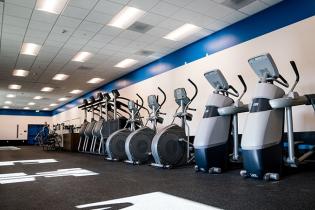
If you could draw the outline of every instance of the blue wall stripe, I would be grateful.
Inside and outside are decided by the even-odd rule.
[[[71,101],[66,104],[59,107],[53,111],[53,115],[57,114],[80,104],[83,98],[88,98],[99,91],[110,91],[113,89],[120,89],[149,78],[183,65],[186,61],[188,63],[194,61],[203,57],[207,54],[212,54],[234,46],[286,26],[315,15],[315,0],[285,0],[256,14],[227,27],[204,38],[186,46],[149,64],[146,65],[126,75],[85,94],[78,98]]]
[[[0,109],[0,115],[8,115],[25,116],[53,116],[52,113],[53,115],[52,111],[43,111],[37,112],[34,110],[26,110],[10,109]]]

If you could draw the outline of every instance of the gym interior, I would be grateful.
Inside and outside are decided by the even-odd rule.
[[[315,86],[314,82],[315,52],[315,1],[311,0],[0,0],[0,7],[0,107],[0,209],[7,210],[62,209],[191,210],[236,209],[315,209]]]

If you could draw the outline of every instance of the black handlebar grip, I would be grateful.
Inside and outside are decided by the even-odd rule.
[[[231,85],[229,85],[229,88],[233,90],[235,94],[239,95],[237,94],[239,94],[237,90]]]
[[[197,109],[193,108],[188,108],[188,110],[193,111],[197,111]]]
[[[119,97],[120,95],[119,91],[117,89],[113,89],[115,90],[112,90],[112,93],[114,97]]]
[[[295,61],[290,61],[290,63],[296,75],[296,82],[298,82],[300,78],[298,69],[296,65]]]
[[[158,90],[162,93],[164,98],[163,99],[162,103],[160,105],[161,108],[164,104],[166,100],[166,93],[159,87],[158,86]]]
[[[239,79],[244,87],[244,92],[248,91],[247,90],[247,86],[242,76],[241,75],[237,75]]]
[[[285,84],[285,85],[289,86],[289,85],[285,78],[280,74],[279,73],[279,77]]]
[[[198,91],[198,88],[196,84],[190,79],[187,80],[193,85],[195,89],[195,93],[191,99],[191,101],[193,101],[197,95]]]

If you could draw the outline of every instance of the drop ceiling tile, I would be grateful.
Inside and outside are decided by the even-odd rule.
[[[141,42],[149,44],[155,41],[160,38],[161,37],[159,37],[155,35],[148,34],[144,34],[137,39],[136,40],[137,42]]]
[[[5,3],[15,4],[16,5],[25,7],[33,9],[35,5],[36,0],[6,0]]]
[[[66,26],[65,26],[56,25],[52,28],[51,33],[56,34],[63,35],[61,36],[66,36],[66,37],[71,35],[74,31],[76,29]]]
[[[33,36],[25,36],[24,41],[24,42],[31,43],[35,43],[41,45],[45,42],[46,38],[46,36],[35,36],[37,37]]]
[[[19,55],[19,57],[17,63],[17,68],[28,69],[30,68],[36,57],[32,56],[24,55]]]
[[[245,13],[249,15],[252,15],[258,12],[267,8],[269,6],[257,0],[248,5],[240,9],[240,11]]]
[[[191,2],[195,0],[164,0],[164,1],[178,6],[183,7],[184,7]]]
[[[60,34],[50,33],[47,39],[47,41],[51,43],[55,41],[57,42],[61,42],[64,43],[70,36],[70,34]]]
[[[167,18],[163,16],[156,14],[152,13],[148,13],[138,21],[141,22],[146,23],[154,26],[157,25],[162,22],[166,20]]]
[[[83,40],[88,40],[92,38],[95,34],[96,33],[84,30],[76,30],[72,35],[72,37],[76,38],[85,39]]]
[[[24,35],[26,31],[26,27],[20,27],[8,25],[7,24],[4,28],[3,26],[2,32],[5,33],[10,33],[20,35],[24,36],[22,35]]]
[[[68,4],[68,5],[81,8],[89,10],[93,8],[95,5],[97,1],[98,0],[70,0]]]
[[[233,12],[221,19],[223,20],[223,21],[231,24],[239,21],[246,18],[247,17],[249,16],[245,14],[238,11],[233,11]]]
[[[144,0],[146,1],[140,0],[132,0],[128,3],[128,7],[129,6],[135,7],[142,10],[147,11],[154,7],[159,1],[160,0]]]
[[[108,26],[104,26],[100,31],[99,33],[102,34],[110,35],[111,36],[115,36],[122,32],[124,30],[114,27]]]
[[[117,38],[113,39],[111,42],[110,40],[110,44],[117,46],[121,46],[124,47],[132,42],[130,41],[132,40]]]
[[[36,30],[48,32],[51,31],[51,30],[53,26],[53,24],[49,24],[44,22],[33,20],[31,20],[29,25],[28,27],[33,30]]]
[[[151,9],[150,12],[164,16],[169,17],[181,8],[177,6],[176,6],[173,4],[172,4],[165,2],[162,1],[160,2]]]
[[[95,35],[91,40],[91,41],[95,41],[103,43],[107,43],[111,41],[113,38],[114,40],[114,36],[107,35],[105,34],[101,34],[99,33]]]
[[[3,22],[4,26],[9,25],[19,27],[24,27],[26,28],[29,21],[29,19],[22,18],[6,15],[4,15]]]
[[[62,16],[59,17],[56,24],[57,26],[61,26],[61,27],[63,26],[71,28],[75,28],[79,26],[79,24],[83,21],[74,18],[68,17],[62,15]]]
[[[144,34],[133,31],[128,30],[124,30],[124,31],[120,33],[117,37],[119,38],[131,40],[134,40],[142,36]]]
[[[95,33],[99,31],[103,26],[102,24],[95,23],[87,21],[84,21],[79,25],[78,30],[83,30],[93,32]]]
[[[163,37],[169,33],[170,31],[171,30],[160,27],[157,26],[147,32],[147,34],[156,36],[161,37]]]
[[[76,7],[70,6],[69,7],[69,4],[63,12],[63,16],[65,16],[75,18],[81,20],[82,20],[88,15],[89,11],[89,10]]]
[[[229,25],[228,23],[218,20],[212,19],[214,20],[209,21],[208,25],[205,27],[208,29],[215,31],[219,30],[223,28],[224,28]]]
[[[29,19],[32,13],[32,9],[20,6],[14,4],[6,3],[5,6],[4,10],[4,14],[7,15],[18,17]]]
[[[265,3],[269,5],[273,5],[278,3],[282,1],[283,0],[259,0],[262,1],[264,3]]]
[[[109,1],[113,2],[125,5],[126,4],[130,1],[128,0],[111,0]]]
[[[87,17],[86,20],[97,23],[102,24],[106,24],[111,20],[113,16],[109,14],[104,13],[96,11],[95,12],[95,8]]]
[[[167,20],[161,22],[158,26],[163,28],[168,29],[171,31],[178,28],[179,27],[185,24],[185,22],[177,20],[172,18],[170,18],[166,19]]]
[[[97,49],[98,50],[102,48],[107,44],[103,42],[93,41],[89,41],[86,45],[86,47],[93,48]]]
[[[9,33],[2,32],[2,39],[5,40],[13,40],[18,42],[22,42],[23,38],[23,36],[21,35]]]
[[[113,2],[108,0],[100,0],[97,4],[95,8],[96,11],[108,14],[113,15],[117,14],[123,7],[123,5],[116,3]]]
[[[51,13],[43,12],[45,11],[34,10],[31,18],[33,20],[39,21],[51,24],[55,23],[56,19],[57,21],[58,15]]]
[[[173,14],[172,18],[177,20],[182,21],[186,23],[190,23],[192,22],[192,18],[196,19],[202,17],[202,15],[196,12],[183,8],[184,9],[180,9],[180,10]]]

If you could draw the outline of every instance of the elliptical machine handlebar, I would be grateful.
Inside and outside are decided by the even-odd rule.
[[[159,87],[158,86],[158,90],[162,93],[164,98],[163,99],[162,103],[158,105],[161,107],[163,106],[166,100],[166,95],[164,91]]]
[[[195,92],[193,96],[190,101],[191,103],[196,97],[198,92],[198,88],[196,84],[190,79],[187,80],[194,86],[195,90]]]
[[[289,87],[289,85],[287,81],[285,79],[280,73],[279,75],[279,79],[283,81],[278,81],[280,80],[276,79],[274,81],[283,86],[287,88]]]
[[[292,91],[294,90],[296,86],[299,81],[300,77],[298,69],[296,65],[295,61],[290,61],[290,63],[294,72],[296,76],[296,78],[295,82],[290,90],[290,92],[294,92]]]
[[[242,76],[241,75],[237,75],[243,86],[244,87],[243,91],[238,100],[240,101],[241,99],[247,91],[247,86]]]

